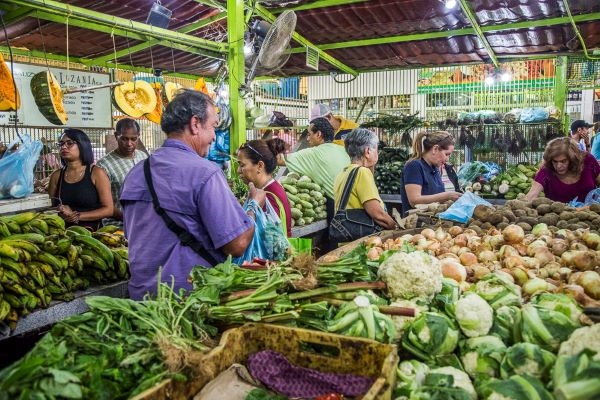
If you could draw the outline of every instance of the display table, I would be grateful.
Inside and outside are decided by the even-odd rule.
[[[328,228],[327,220],[321,220],[313,223],[302,226],[292,227],[292,237],[300,237],[307,236],[320,231]]]
[[[48,326],[65,319],[70,316],[80,314],[85,312],[89,309],[85,301],[86,297],[91,296],[108,296],[118,298],[128,298],[127,281],[122,281],[100,286],[91,287],[85,290],[74,292],[75,299],[67,302],[53,301],[48,308],[36,310],[27,316],[20,318],[14,331],[11,332],[6,325],[0,323],[0,341],[5,339],[37,330]]]
[[[51,201],[49,195],[40,193],[35,193],[25,198],[19,199],[8,199],[0,200],[0,215],[13,214],[26,211],[50,207],[51,205]]]

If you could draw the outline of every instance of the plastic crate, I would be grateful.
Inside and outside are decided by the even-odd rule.
[[[371,377],[377,379],[362,400],[391,400],[396,380],[396,369],[399,359],[396,345],[384,344],[369,340],[309,330],[275,325],[250,323],[227,331],[223,335],[219,345],[204,356],[201,363],[202,371],[196,371],[196,377],[185,382],[166,380],[135,397],[133,400],[190,399],[221,372],[235,363],[246,364],[249,355],[265,349],[270,349],[284,354],[292,364],[321,371],[353,374]]]

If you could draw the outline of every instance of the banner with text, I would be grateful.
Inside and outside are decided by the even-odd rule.
[[[112,128],[111,107],[111,95],[110,88],[97,89],[92,92],[82,92],[66,94],[63,99],[64,107],[68,117],[65,127],[92,128]],[[31,79],[37,72],[43,72],[47,70],[46,66],[14,63],[14,77],[21,100],[21,105],[17,112],[18,124],[28,126],[57,126],[48,121],[40,111],[35,102],[30,86]],[[51,67],[50,70],[54,75],[63,90],[67,88],[74,89],[110,83],[109,75],[84,71],[60,69]],[[0,125],[14,125],[15,112],[0,112]],[[9,69],[11,64],[7,62]]]

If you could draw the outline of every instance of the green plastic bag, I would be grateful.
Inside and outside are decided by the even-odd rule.
[[[304,238],[301,237],[297,238],[288,238],[288,240],[294,251],[295,252],[303,252],[312,253],[312,239],[310,238]]]

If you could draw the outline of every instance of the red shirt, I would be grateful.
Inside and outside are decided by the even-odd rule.
[[[590,153],[586,153],[583,167],[580,178],[577,182],[570,184],[563,183],[557,176],[546,167],[541,168],[536,175],[534,179],[543,186],[543,190],[546,197],[552,200],[561,202],[568,203],[575,198],[580,202],[584,202],[587,195],[590,191],[596,188],[596,179],[600,173],[600,164]]]
[[[277,197],[280,201],[284,208],[285,215],[287,227],[287,237],[291,237],[292,220],[291,215],[291,207],[288,200],[287,196],[281,184],[277,181],[273,179],[273,182],[266,186],[264,190],[271,193],[267,193],[267,198],[269,202],[273,207],[279,216],[280,214],[279,206],[273,196],[273,195]]]

